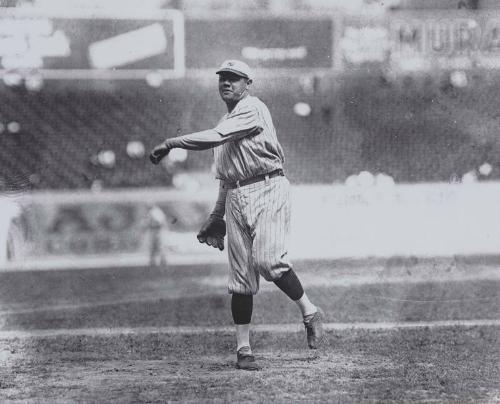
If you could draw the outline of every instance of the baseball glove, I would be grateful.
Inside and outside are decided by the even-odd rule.
[[[197,237],[200,243],[204,243],[220,250],[224,250],[224,238],[226,234],[226,224],[223,219],[211,216],[204,224],[198,234]]]

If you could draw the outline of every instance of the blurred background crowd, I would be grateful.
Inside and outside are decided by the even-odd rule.
[[[493,0],[245,0],[141,0],[140,9],[149,16],[132,21],[128,11],[139,7],[135,0],[4,0],[0,28],[2,81],[0,85],[0,191],[15,191],[69,189],[103,189],[129,187],[198,187],[213,168],[211,152],[173,152],[160,169],[151,165],[146,158],[151,147],[164,138],[213,126],[225,109],[217,94],[215,66],[228,57],[246,60],[257,72],[253,92],[269,105],[287,157],[286,170],[293,184],[365,183],[470,182],[492,180],[500,178],[499,96],[500,39],[494,17],[500,10],[500,4]],[[132,31],[143,34],[136,59],[114,63],[91,49],[96,44]],[[154,35],[155,21],[164,28],[165,49]],[[182,48],[171,54],[170,39],[183,39]],[[93,25],[77,16],[81,12],[88,17],[88,8],[96,18]],[[161,10],[173,10],[179,14],[164,18]],[[37,24],[19,25],[36,17]],[[167,24],[181,17],[183,25]],[[150,46],[150,54],[139,54]]]

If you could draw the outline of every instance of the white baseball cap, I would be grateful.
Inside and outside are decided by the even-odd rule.
[[[223,72],[230,72],[238,75],[245,78],[249,79],[253,79],[253,73],[250,67],[244,62],[237,60],[227,60],[222,63],[220,67],[216,72],[217,75]]]

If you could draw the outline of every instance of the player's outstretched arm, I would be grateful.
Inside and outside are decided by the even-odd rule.
[[[188,150],[197,150],[197,151],[209,149],[215,147],[224,142],[223,136],[213,129],[188,134],[167,139],[163,142],[154,147],[150,154],[150,159],[153,164],[158,164],[163,158],[169,154],[170,150],[177,148],[182,148]]]
[[[206,150],[220,145],[226,142],[236,140],[246,136],[253,136],[262,132],[263,126],[258,113],[254,108],[245,108],[240,111],[232,115],[214,128],[207,130],[166,139],[166,140],[155,147],[150,154],[150,159],[153,164],[157,164],[174,148],[182,148],[188,150]]]

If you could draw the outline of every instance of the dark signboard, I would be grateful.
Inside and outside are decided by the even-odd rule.
[[[331,18],[320,18],[300,19],[278,17],[260,18],[231,18],[187,20],[186,25],[186,67],[197,69],[216,68],[224,59],[240,59],[245,61],[251,66],[261,68],[331,68],[333,64],[332,46],[333,40],[333,22]]]

